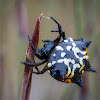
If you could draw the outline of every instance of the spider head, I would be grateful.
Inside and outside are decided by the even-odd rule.
[[[42,55],[46,57],[47,59],[51,53],[52,50],[54,49],[55,45],[53,41],[47,40],[42,40],[43,43],[45,43],[42,49],[41,50]]]

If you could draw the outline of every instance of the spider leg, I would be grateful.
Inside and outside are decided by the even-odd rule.
[[[40,71],[36,65],[35,69],[38,71],[36,72]]]
[[[36,66],[35,68],[37,72],[39,71],[38,67]],[[34,62],[35,64],[35,61]]]
[[[63,32],[61,26],[54,18],[50,16],[50,17],[58,26],[58,31],[53,30],[50,32],[59,32],[60,36],[62,36],[63,39],[66,39],[65,34],[64,30]]]
[[[43,43],[47,42],[51,42],[51,40],[42,40]]]
[[[56,46],[59,42],[61,38],[61,36],[59,36],[53,41]]]
[[[41,55],[42,53],[40,49],[39,48],[38,51]]]
[[[51,30],[51,32],[60,32],[57,30]]]
[[[21,63],[30,67],[36,67],[41,65],[47,62],[48,61],[44,60],[43,61],[35,63],[23,62],[21,62]]]
[[[36,49],[32,43],[32,42],[29,35],[28,34],[28,38],[31,45],[31,47],[35,54],[39,59],[43,60],[43,56],[40,55],[36,50]]]
[[[42,74],[46,72],[49,68],[47,68],[47,63],[46,65],[41,71],[35,72],[34,71],[31,73],[38,74]]]

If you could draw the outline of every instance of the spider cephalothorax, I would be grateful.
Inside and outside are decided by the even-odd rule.
[[[46,66],[44,67],[42,71],[33,72],[33,73],[38,74],[42,74],[48,70],[49,71],[51,76],[57,80],[60,81],[68,83],[72,82],[77,84],[82,87],[83,87],[81,80],[81,75],[86,71],[90,71],[95,72],[95,71],[91,66],[88,59],[89,59],[89,57],[87,53],[88,48],[91,42],[91,41],[83,43],[83,38],[82,38],[78,40],[75,40],[71,38],[67,38],[65,37],[65,33],[66,32],[62,31],[60,24],[52,17],[50,17],[51,19],[57,23],[58,27],[58,31],[50,31],[53,32],[59,32],[59,36],[53,41],[49,40],[43,40],[44,44],[45,43],[42,49],[38,49],[38,52],[33,45],[29,36],[28,34],[28,36],[31,46],[35,54],[39,59],[43,60],[43,61],[36,63],[30,64],[32,63],[25,62],[21,62],[24,64],[33,67],[38,66],[47,62]],[[60,42],[61,36],[63,39],[64,40]]]

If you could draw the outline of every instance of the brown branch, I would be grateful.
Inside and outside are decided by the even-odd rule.
[[[30,93],[31,87],[32,74],[32,70],[33,70],[31,67],[25,66],[24,73],[24,77],[23,78],[21,91],[20,100],[29,100]],[[39,39],[39,35],[40,23],[43,13],[42,13],[38,19],[36,25],[35,29],[32,36],[32,42],[35,47],[36,48],[37,48]],[[32,49],[31,50],[30,42],[26,53],[26,62],[34,63],[34,53]]]

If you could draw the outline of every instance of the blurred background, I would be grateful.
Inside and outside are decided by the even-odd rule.
[[[84,87],[83,89],[78,86],[77,85],[72,83],[68,84],[59,82],[54,79],[46,72],[45,74],[41,75],[34,75],[33,73],[32,79],[32,83],[30,100],[100,100],[100,70],[99,66],[100,62],[100,29],[100,0],[0,0],[0,100],[18,100],[20,99],[20,95],[23,76],[24,68],[24,66],[20,64],[20,61],[25,61],[26,54],[26,50],[28,46],[28,41],[27,34],[29,33],[31,37],[34,30],[36,22],[38,18],[42,12],[49,12],[43,16],[51,16],[55,18],[62,26],[63,29],[66,33],[66,37],[71,37],[76,39],[79,38],[83,37],[85,42],[86,41],[92,40],[92,42],[89,48],[88,53],[90,57],[90,62],[92,66],[96,69],[97,73],[85,73],[82,78],[83,80]],[[38,48],[42,48],[43,44],[41,40],[49,39],[51,40],[55,39],[58,35],[58,33],[51,33],[50,30],[55,29],[57,29],[57,25],[50,19],[42,18],[40,32],[40,39],[39,43]],[[44,65],[39,67],[41,70],[44,66]],[[36,61],[38,62],[39,61],[36,57]]]

